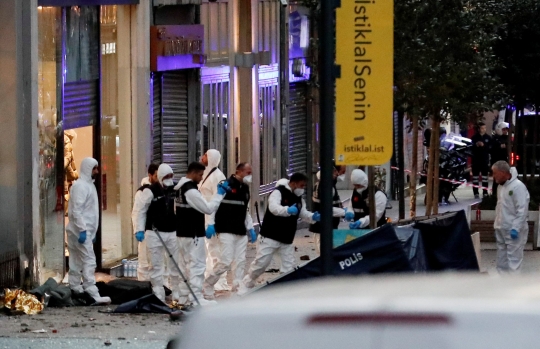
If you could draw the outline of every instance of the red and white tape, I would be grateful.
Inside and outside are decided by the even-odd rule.
[[[464,185],[468,187],[478,188],[479,189],[486,190],[490,190],[490,188],[481,186],[482,185],[477,185],[466,182],[462,182],[448,179],[439,177],[439,180],[448,182],[453,184],[457,184]],[[428,175],[422,172],[417,172],[418,175],[426,177]],[[399,168],[391,165],[391,169],[395,170],[399,170]],[[411,173],[413,172],[410,170],[404,169],[404,172]]]

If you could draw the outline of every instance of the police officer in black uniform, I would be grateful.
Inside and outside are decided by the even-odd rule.
[[[482,177],[483,196],[488,196],[488,174],[490,171],[490,155],[492,143],[492,138],[486,132],[486,125],[481,122],[478,125],[478,132],[471,139],[473,144],[472,151],[472,164],[473,186],[473,192],[476,199],[479,199],[479,191],[477,186],[479,186],[479,177]]]

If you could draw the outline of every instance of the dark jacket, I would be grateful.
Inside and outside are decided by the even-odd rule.
[[[489,164],[492,145],[492,138],[487,134],[481,135],[478,133],[471,138],[473,144],[472,149],[473,159],[472,157],[473,164]],[[476,142],[483,142],[484,146],[478,147]]]

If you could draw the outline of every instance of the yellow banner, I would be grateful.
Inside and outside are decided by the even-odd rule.
[[[392,155],[393,141],[393,0],[341,0],[341,7],[337,9],[336,44],[337,64],[341,66],[341,78],[336,79],[336,163],[344,165],[379,165],[387,162]]]

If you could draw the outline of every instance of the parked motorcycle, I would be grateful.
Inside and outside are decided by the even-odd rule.
[[[441,134],[440,145],[439,178],[439,203],[446,204],[450,204],[449,198],[460,185],[467,182],[468,175],[467,158],[472,155],[472,143],[471,139],[463,137],[458,134],[450,133],[450,134]],[[427,171],[429,158],[429,154],[424,160],[422,174],[420,183],[427,184]]]

